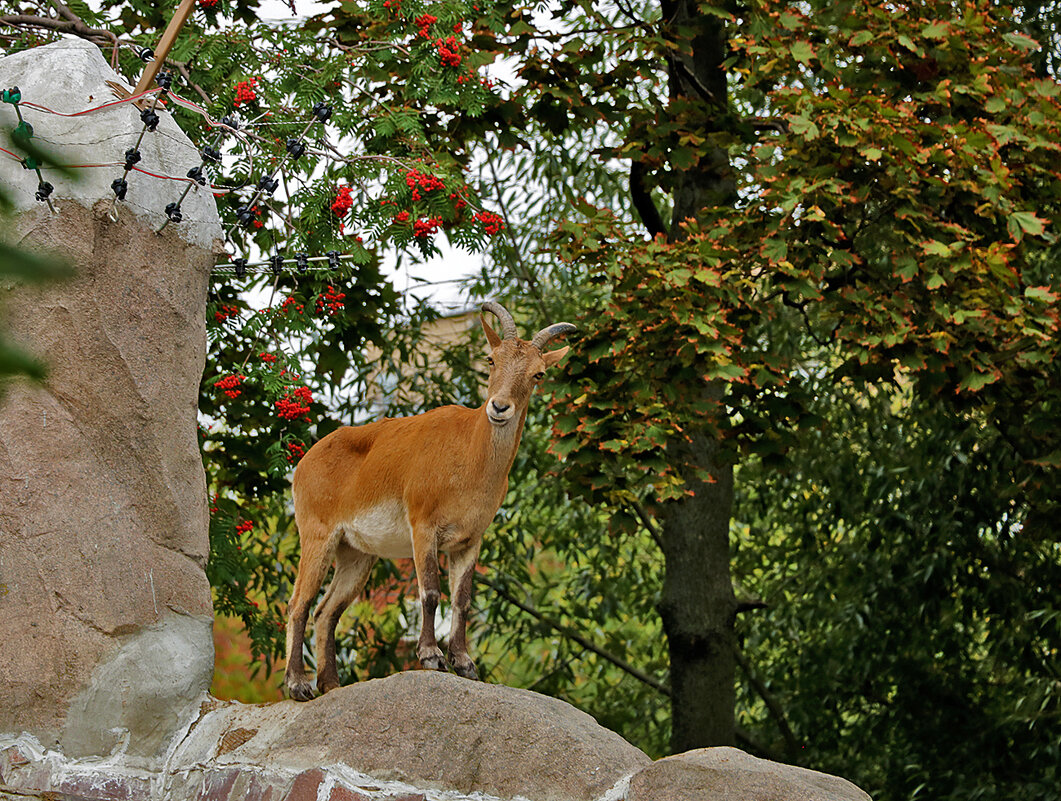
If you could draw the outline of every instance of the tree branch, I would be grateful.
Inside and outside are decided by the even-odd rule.
[[[498,583],[480,574],[475,575],[476,580],[490,587],[500,597],[554,630],[560,634],[599,656],[625,672],[663,695],[670,697],[670,687],[642,671],[625,660],[604,650],[573,629],[553,619],[514,597]]]
[[[751,686],[762,699],[775,720],[786,745],[787,756],[791,759],[799,753],[800,745],[791,728],[778,701],[754,672],[748,659],[737,644],[733,643],[732,648],[735,659],[745,674]]]
[[[650,191],[645,184],[645,167],[642,161],[631,160],[629,186],[631,200],[643,223],[653,238],[660,234],[668,235],[668,230],[651,196]]]

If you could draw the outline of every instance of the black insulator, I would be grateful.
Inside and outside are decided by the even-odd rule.
[[[45,201],[50,196],[54,189],[53,185],[47,182],[42,181],[39,185],[36,194],[36,199],[39,201]]]
[[[241,278],[245,277],[247,270],[247,266],[248,260],[245,258],[234,258],[232,262],[235,268],[236,277]]]
[[[128,186],[127,181],[122,178],[117,178],[112,182],[111,187],[115,194],[118,200],[124,200],[127,192]]]
[[[239,130],[239,122],[235,117],[231,116],[224,116],[220,121],[221,124],[230,128],[234,130]]]
[[[182,221],[182,215],[180,207],[178,203],[174,202],[167,205],[165,211],[168,218],[171,222],[178,223]]]
[[[308,268],[308,254],[305,252],[297,252],[295,255],[295,260],[299,273],[305,273]]]
[[[147,63],[151,62],[154,58],[154,52],[151,48],[143,47],[137,51],[137,56],[142,62]]]
[[[332,107],[323,101],[321,101],[312,106],[312,113],[322,123],[327,121],[330,117],[332,113]]]
[[[282,255],[278,254],[269,258],[269,262],[273,273],[278,274],[280,273],[283,265],[284,259]]]
[[[131,148],[125,152],[125,170],[128,171],[132,169],[134,165],[141,160],[141,155],[138,150]]]
[[[187,175],[190,178],[194,180],[200,185],[205,185],[206,179],[201,166],[197,166],[188,170]]]
[[[260,179],[258,184],[258,188],[270,193],[275,192],[278,186],[278,181],[267,174]]]
[[[236,213],[240,225],[245,228],[249,227],[252,222],[256,217],[256,213],[246,206],[239,206]]]
[[[166,71],[160,71],[155,78],[155,83],[160,87],[168,90],[172,83],[172,74]]]
[[[297,159],[304,154],[306,146],[303,140],[288,139],[286,143],[286,150],[292,157],[292,159]]]
[[[335,270],[339,268],[340,260],[340,255],[338,251],[334,250],[326,251],[329,267],[330,269]]]
[[[140,117],[145,126],[146,130],[154,132],[159,122],[159,117],[151,108],[146,108],[141,111]]]
[[[204,146],[201,152],[201,156],[204,162],[211,161],[209,162],[220,163],[221,159],[221,154],[215,149],[208,146]]]

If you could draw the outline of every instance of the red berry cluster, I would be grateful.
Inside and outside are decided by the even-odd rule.
[[[254,526],[253,521],[246,520],[239,523],[236,527],[236,532],[238,535],[242,535],[252,530]]]
[[[454,201],[454,210],[459,211],[468,205],[466,201],[457,191],[449,194],[449,199]]]
[[[393,221],[396,223],[404,223],[409,221],[410,215],[408,211],[403,210],[393,217]]]
[[[293,311],[297,314],[302,314],[304,311],[304,305],[298,302],[293,296],[288,296],[280,306],[276,307],[276,313],[280,315],[284,315],[289,311]]]
[[[456,67],[461,64],[462,58],[458,51],[459,45],[456,40],[455,36],[450,36],[444,41],[439,38],[436,42],[436,46],[443,64]]]
[[[413,224],[414,236],[420,238],[424,238],[437,232],[443,221],[439,216],[426,219],[416,219]]]
[[[239,387],[241,383],[247,376],[233,374],[233,375],[223,377],[214,382],[215,388],[224,392],[224,394],[230,398],[235,398],[239,396],[242,391]]]
[[[198,4],[201,8],[206,9],[211,9],[215,8],[218,4],[219,0],[198,0]]]
[[[350,195],[351,191],[350,187],[344,186],[339,187],[334,201],[331,206],[332,211],[340,218],[344,217],[350,210],[353,204],[353,200]]]
[[[215,319],[219,322],[223,322],[231,317],[238,316],[239,312],[238,308],[234,306],[226,305],[223,304],[219,306],[219,310],[215,312]]]
[[[333,316],[341,311],[344,307],[345,293],[339,292],[333,287],[329,285],[325,291],[318,297],[316,307],[318,313],[322,313],[327,312],[328,316]]]
[[[385,0],[382,7],[391,9],[394,14],[399,14],[401,9],[401,0]]]
[[[435,190],[441,190],[445,188],[443,182],[435,176],[422,173],[415,169],[407,171],[405,181],[412,191],[412,199],[418,202],[421,198],[420,190],[427,192]]]
[[[260,360],[265,363],[270,364],[275,363],[278,359],[277,355],[266,352],[259,353]]]
[[[308,423],[310,419],[308,415],[310,409],[309,405],[313,400],[311,392],[308,387],[302,386],[298,387],[289,387],[286,395],[275,403],[278,416],[283,419],[292,420],[303,417]]]
[[[235,107],[239,107],[241,103],[246,103],[256,100],[257,96],[253,87],[257,85],[257,78],[252,78],[248,80],[239,82],[234,87],[236,94],[233,104]]]
[[[485,231],[488,235],[492,236],[500,232],[504,227],[504,219],[499,215],[491,212],[483,211],[474,215],[474,219],[482,223]]]
[[[418,36],[425,39],[430,38],[430,27],[439,20],[437,17],[426,13],[414,19],[414,23],[419,29]]]
[[[293,464],[299,461],[305,454],[304,446],[300,443],[296,442],[291,442],[286,444],[287,452],[286,457],[288,462]]]

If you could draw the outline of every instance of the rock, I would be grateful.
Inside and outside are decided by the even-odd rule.
[[[148,197],[147,175],[132,174],[129,193],[154,210],[121,208],[118,222],[111,221],[109,183],[121,169],[79,170],[90,176],[81,184],[55,178],[58,216],[32,197],[37,178],[14,161],[0,160],[0,182],[22,210],[0,225],[4,241],[30,251],[54,254],[77,269],[73,280],[44,287],[0,288],[0,306],[12,340],[45,362],[50,372],[44,385],[15,384],[0,401],[0,586],[0,732],[33,734],[47,748],[60,746],[67,756],[105,755],[120,747],[128,756],[154,760],[188,705],[209,687],[213,664],[211,596],[203,567],[209,549],[205,477],[197,444],[197,395],[205,360],[205,307],[213,237],[222,235],[212,198],[195,213],[207,222],[191,227],[171,226],[156,236],[163,196]],[[78,39],[64,41],[0,59],[0,87],[19,86],[23,98],[60,111],[75,111],[113,98],[104,81],[117,79],[95,47]],[[66,163],[111,161],[133,142],[142,127],[137,109],[125,104],[112,111],[69,119],[24,109],[38,139]],[[182,175],[197,159],[194,148],[164,112],[158,135],[145,135],[144,164],[153,171]],[[12,106],[0,105],[0,128],[11,129]],[[157,180],[158,190],[174,197],[180,184]]]
[[[308,703],[285,702],[255,707],[231,704],[205,714],[176,751],[171,762],[191,765],[213,760],[219,765],[247,765],[303,770],[340,765],[382,781],[398,781],[415,788],[442,789],[467,794],[478,792],[506,799],[520,796],[537,801],[589,801],[599,798],[625,776],[651,763],[646,755],[584,713],[559,700],[528,691],[487,684],[432,671],[415,671],[346,686]],[[257,730],[239,746],[217,756],[229,732]]]
[[[869,795],[845,779],[811,770],[756,758],[736,748],[719,747],[695,750],[659,760],[632,777],[626,801],[870,801]]]
[[[125,152],[135,146],[144,127],[139,110],[130,102],[82,116],[66,117],[50,114],[27,105],[21,107],[23,118],[32,126],[35,143],[51,152],[61,164],[80,165],[119,162],[118,166],[74,170],[74,176],[68,178],[47,167],[42,170],[45,180],[54,185],[52,201],[61,211],[72,201],[89,208],[102,198],[110,206],[115,196],[110,184],[124,174]],[[117,100],[113,91],[105,82],[111,80],[131,90],[130,85],[110,69],[99,48],[75,36],[0,58],[0,88],[19,87],[23,103],[35,103],[57,112],[74,113]],[[127,177],[127,197],[118,205],[122,218],[137,218],[147,227],[157,229],[166,221],[165,206],[177,201],[186,184],[187,170],[202,163],[198,149],[184,134],[161,105],[156,110],[160,119],[155,131],[145,133],[139,145],[141,160]],[[222,234],[214,199],[208,188],[196,185],[181,204],[183,220],[166,228],[178,230],[182,238],[208,251]],[[18,210],[48,210],[43,202],[36,200],[38,181],[35,173],[14,160],[0,157],[0,182]],[[0,130],[11,132],[19,121],[12,105],[0,103]]]

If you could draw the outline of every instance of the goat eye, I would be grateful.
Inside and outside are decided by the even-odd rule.
[[[544,376],[544,372],[538,372],[533,376],[536,381],[538,381],[542,380]]]
[[[491,366],[495,365],[494,364],[494,361],[492,357],[488,357],[487,360],[488,364]]]

